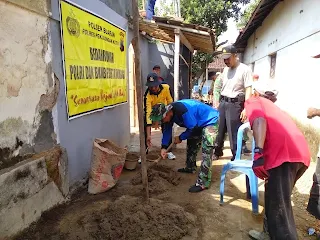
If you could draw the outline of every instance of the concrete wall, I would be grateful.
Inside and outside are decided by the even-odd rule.
[[[49,8],[46,0],[10,0],[5,2],[0,0],[0,83],[0,199],[0,239],[15,234],[29,226],[33,222],[38,220],[43,212],[64,201],[69,192],[69,183],[68,162],[65,150],[57,146],[53,149],[57,140],[58,126],[53,116],[60,85],[59,80],[54,77],[52,70],[52,51],[50,39]]]
[[[147,75],[151,72],[152,72],[152,67],[154,66],[151,66],[150,61],[151,57],[150,56],[150,51],[149,46],[150,44],[148,40],[141,34],[140,37],[140,49],[141,53],[140,57],[141,63],[141,76],[142,80],[143,88],[146,89],[145,84],[147,79]]]
[[[179,73],[180,78],[179,83],[179,99],[186,99],[190,98],[189,83],[189,68],[190,64],[191,56],[190,50],[185,46],[182,43],[180,46],[180,54],[183,56],[184,60],[180,57],[179,61],[180,75]],[[187,61],[187,65],[186,63]]]
[[[86,177],[90,167],[93,140],[96,138],[107,138],[113,141],[120,146],[124,147],[129,144],[130,136],[129,111],[129,104],[124,104],[116,107],[91,114],[72,120],[69,122],[67,118],[67,114],[65,94],[65,83],[63,79],[62,57],[61,46],[60,25],[58,0],[52,0],[52,8],[53,18],[50,22],[53,56],[53,69],[54,73],[61,83],[55,117],[59,127],[58,132],[58,142],[67,149],[69,161],[70,177],[71,185]],[[111,9],[115,9],[124,16],[126,11],[122,10],[122,7],[129,8],[123,3],[126,1],[107,1],[108,6],[101,1],[95,0],[90,1],[84,0],[74,0],[74,2],[111,21],[115,24],[125,29],[128,27],[127,20]],[[148,59],[148,43],[141,37],[141,49],[142,59]],[[132,32],[128,30],[127,35],[128,49],[132,38]],[[141,64],[144,68],[143,77],[146,78],[146,70],[145,64]]]
[[[161,68],[161,75],[170,86],[173,90],[173,81],[174,83],[173,76],[174,72],[173,67],[174,52],[173,51],[174,45],[172,44],[163,43],[158,41],[156,42],[150,42],[150,40],[148,44],[149,48],[148,67],[149,72],[152,72],[152,69],[154,65],[159,65]]]
[[[129,104],[124,104],[120,106],[78,118],[69,122],[67,118],[65,91],[65,84],[63,75],[59,7],[59,0],[48,1],[44,0],[12,0],[6,1],[0,0],[0,28],[1,32],[0,45],[0,75],[0,168],[8,167],[21,160],[20,156],[27,153],[37,153],[51,148],[57,143],[66,148],[68,154],[71,185],[86,177],[90,166],[93,138],[107,138],[124,147],[128,145],[130,137],[129,125]],[[162,66],[162,75],[173,87],[173,46],[169,44],[150,44],[145,38],[141,37],[142,78],[145,83],[148,72],[152,71],[153,65],[158,64]],[[90,10],[109,20],[126,30],[128,26],[126,17],[131,11],[131,2],[124,0],[117,1],[97,0],[88,1],[84,0],[74,0],[73,2]],[[133,35],[129,30],[127,35],[128,47]]]
[[[132,1],[128,0],[116,0],[118,1],[110,0],[99,0],[102,2],[106,4],[107,6],[120,15],[124,18],[127,18],[129,15],[132,16]]]
[[[65,202],[69,190],[67,158],[65,150],[57,146],[46,152],[33,157],[32,159],[26,160],[12,167],[4,169],[0,171],[0,239],[5,239],[25,229],[32,223],[40,218],[43,212],[49,210],[54,206]]]
[[[174,92],[174,44],[163,43],[158,41],[156,42],[149,42],[148,57],[146,58],[148,61],[148,70],[143,65],[142,68],[143,76],[146,71],[151,72],[154,65],[159,65],[161,68],[161,75],[170,86],[173,95]],[[180,99],[189,98],[189,84],[188,86],[189,76],[188,67],[180,57],[180,64],[179,62],[180,67],[179,94]],[[181,55],[187,60],[185,61],[190,61],[190,51],[183,45],[181,45],[180,50]],[[144,82],[147,80],[144,78]]]
[[[311,57],[320,53],[320,49],[319,45],[320,39],[320,18],[318,6],[319,4],[318,0],[293,0],[280,2],[248,41],[248,45],[244,54],[244,62],[248,64],[255,63],[254,68],[254,72],[259,74],[262,80],[268,80],[270,72],[270,54],[277,53],[276,63],[275,78],[272,82],[279,90],[279,99],[277,104],[295,117],[304,122],[309,122],[320,128],[320,119],[306,120],[306,114],[307,108],[312,106],[320,108],[319,87],[319,74],[320,60],[311,58]]]
[[[21,160],[19,156],[28,153],[39,152],[48,149],[54,145],[56,140],[52,118],[51,109],[55,103],[56,93],[56,83],[53,77],[51,69],[52,54],[48,34],[49,30],[47,1],[43,0],[28,1],[16,0],[4,1],[0,0],[0,30],[1,34],[0,41],[0,130],[0,169],[8,167]]]
[[[10,236],[27,227],[39,218],[43,212],[64,201],[69,192],[69,178],[73,184],[87,176],[90,166],[93,138],[107,138],[122,146],[128,145],[130,136],[129,125],[129,104],[124,104],[111,109],[88,115],[68,122],[67,116],[61,44],[59,8],[59,0],[10,0],[6,1],[0,0],[0,110],[0,223],[0,239]],[[121,16],[126,16],[130,5],[123,1],[107,1],[107,5],[114,8],[118,13],[112,10],[104,3],[98,0],[75,0],[74,2],[108,19],[122,28],[127,29],[127,20]],[[56,155],[48,150],[58,143],[63,146],[62,155]],[[148,42],[141,38],[141,50],[147,60],[148,52]],[[40,153],[24,161],[21,156],[27,153]],[[132,34],[129,30],[127,39],[129,44],[132,38]]]

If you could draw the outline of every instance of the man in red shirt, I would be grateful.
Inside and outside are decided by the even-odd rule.
[[[291,197],[292,191],[296,182],[306,170],[310,163],[310,154],[307,143],[303,135],[288,114],[287,114],[274,104],[276,100],[277,92],[270,89],[267,85],[262,82],[258,81],[255,87],[255,94],[245,102],[245,109],[248,116],[255,141],[254,161],[252,167],[257,177],[265,180],[265,217],[264,232],[258,232],[252,229],[249,233],[250,237],[257,239],[295,240],[298,239],[291,203]]]

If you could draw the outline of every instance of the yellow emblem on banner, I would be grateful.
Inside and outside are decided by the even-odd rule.
[[[103,19],[77,7],[65,1],[61,1],[61,24],[63,40],[64,64],[65,72],[66,94],[69,119],[88,113],[99,110],[119,104],[127,102],[126,51],[126,32],[122,29],[114,25]]]

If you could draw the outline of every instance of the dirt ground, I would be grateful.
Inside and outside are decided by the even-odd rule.
[[[220,207],[219,200],[219,192],[220,176],[223,165],[227,162],[230,156],[214,162],[211,188],[199,193],[188,193],[189,187],[194,184],[197,174],[176,173],[176,169],[184,166],[185,158],[185,149],[175,149],[176,160],[162,160],[159,166],[149,171],[150,193],[151,200],[149,206],[143,203],[141,198],[142,192],[141,179],[139,175],[140,165],[133,171],[124,170],[116,187],[104,193],[96,195],[88,195],[85,188],[73,196],[71,202],[45,213],[39,221],[14,239],[16,240],[57,239],[133,239],[181,239],[185,240],[194,239],[204,240],[223,239],[250,239],[246,233],[251,229],[261,230],[262,220],[262,215],[252,215],[250,200],[246,200],[245,185],[245,176],[236,172],[228,172],[226,179],[224,205]],[[308,194],[301,194],[300,190],[296,189],[293,195],[293,201],[296,223],[300,239],[317,239],[307,235],[307,228],[315,225],[315,221],[305,210],[308,198]],[[261,181],[260,186],[259,212],[263,211],[263,184]],[[297,182],[297,186],[305,186],[303,182]],[[199,166],[201,158],[199,153],[197,165]]]

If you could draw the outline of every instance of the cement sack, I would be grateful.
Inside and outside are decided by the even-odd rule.
[[[127,150],[119,147],[112,142],[106,139],[95,139],[94,141],[93,148],[91,164],[91,168],[89,176],[89,181],[88,192],[91,194],[95,194],[104,192],[110,189],[115,186],[121,174],[125,161]]]

